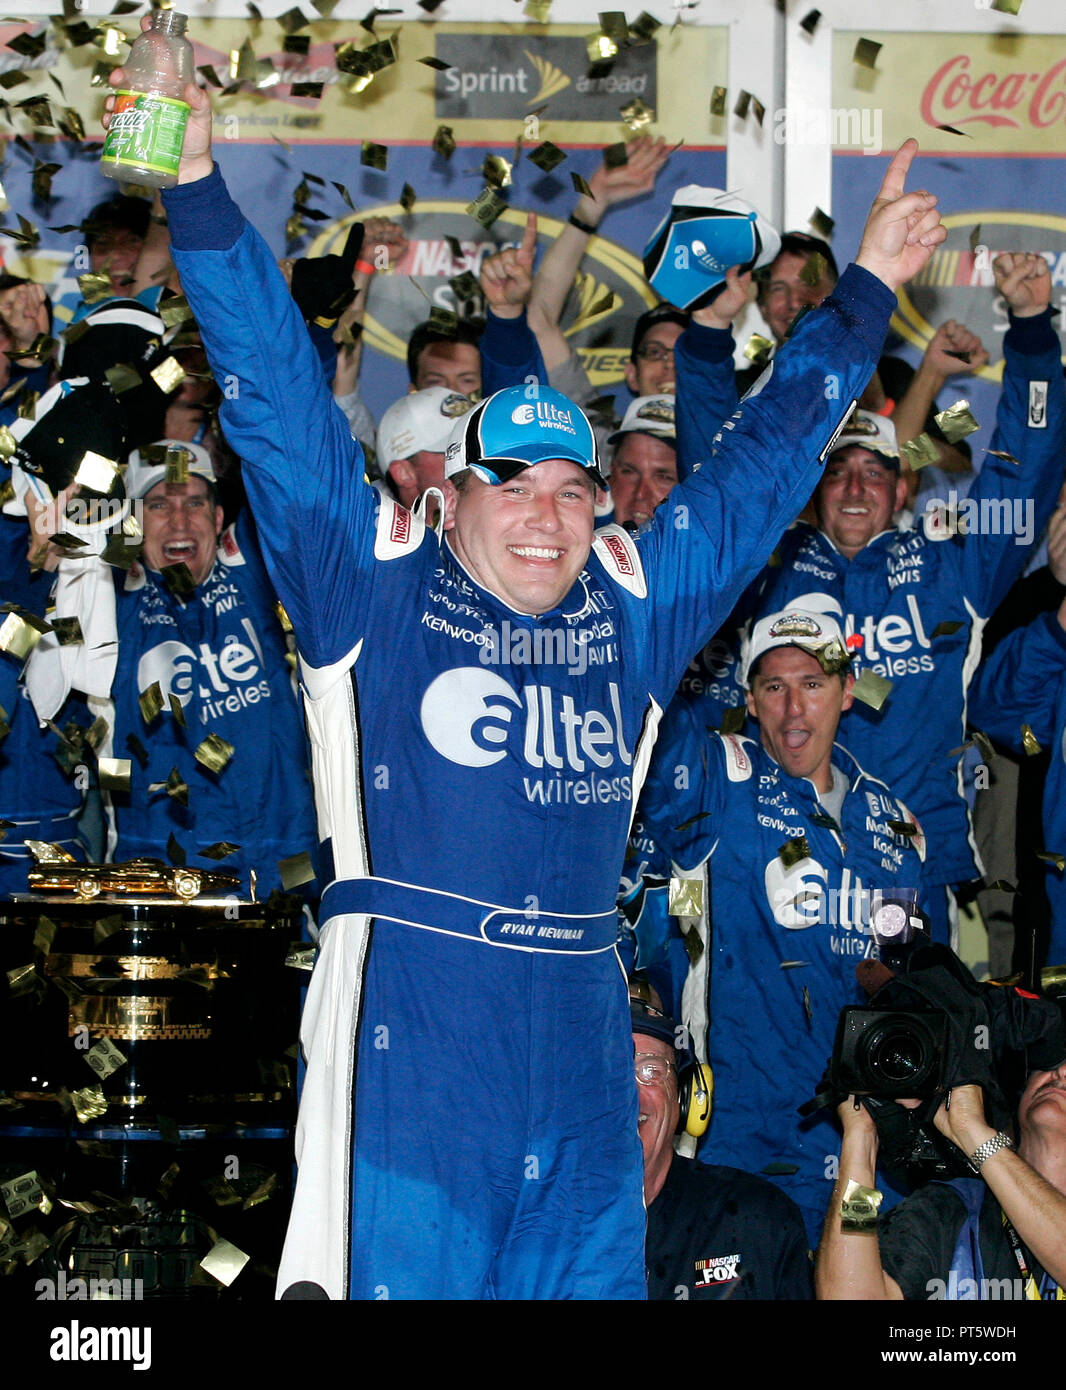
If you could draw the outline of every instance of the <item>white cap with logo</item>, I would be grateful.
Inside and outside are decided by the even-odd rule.
[[[894,424],[890,418],[866,410],[856,409],[852,413],[835,443],[830,456],[848,447],[856,446],[866,449],[875,454],[891,467],[898,469],[900,465],[900,453]]]
[[[625,434],[634,432],[647,434],[662,439],[669,444],[676,445],[675,398],[671,395],[651,395],[637,398],[630,403],[619,428],[610,435],[607,442],[612,445],[620,443]]]
[[[468,412],[475,403],[467,396],[444,387],[433,386],[404,396],[390,406],[381,419],[377,435],[377,455],[380,468],[384,474],[393,461],[408,459],[420,452],[444,453],[457,419]]]
[[[755,623],[750,635],[742,643],[741,666],[745,686],[749,687],[753,668],[764,655],[775,648],[791,646],[798,648],[817,658],[834,643],[839,645],[841,658],[847,656],[843,633],[836,619],[827,614],[797,607],[771,614]]]

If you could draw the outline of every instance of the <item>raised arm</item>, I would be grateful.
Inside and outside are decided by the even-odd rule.
[[[532,286],[537,234],[536,215],[530,212],[520,246],[505,248],[482,262],[480,282],[487,309],[486,327],[481,340],[483,395],[487,396],[501,389],[524,384],[532,377],[542,384],[547,384],[547,372],[537,341],[528,324],[526,310]]]
[[[184,91],[190,111],[177,188],[164,193],[175,262],[198,323],[213,372],[223,391],[222,421],[228,441],[244,460],[244,480],[274,583],[294,625],[302,653],[313,666],[328,665],[344,656],[358,640],[365,601],[362,582],[372,565],[370,545],[376,494],[363,483],[363,457],[333,399],[305,326],[270,250],[232,202],[211,157],[211,111],[207,95],[191,83]],[[123,80],[121,70],[111,75],[115,86]]]
[[[639,135],[626,145],[627,163],[611,167],[602,163],[589,180],[590,196],[580,195],[574,208],[573,217],[545,253],[533,283],[529,307],[529,324],[537,339],[547,368],[551,370],[565,362],[571,351],[560,322],[564,306],[591,238],[607,210],[615,205],[650,192],[669,155],[665,140]]]
[[[852,1097],[837,1109],[844,1130],[837,1177],[829,1203],[821,1241],[816,1256],[815,1281],[816,1297],[820,1300],[900,1301],[904,1298],[899,1284],[883,1270],[878,1239],[868,1232],[842,1229],[842,1206],[845,1192],[851,1182],[869,1189],[876,1189],[875,1173],[878,1148],[877,1131],[869,1112]]]

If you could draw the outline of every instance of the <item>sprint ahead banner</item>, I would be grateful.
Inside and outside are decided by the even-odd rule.
[[[564,323],[596,385],[607,389],[622,379],[633,321],[655,299],[643,280],[639,254],[675,188],[690,182],[724,187],[726,117],[710,115],[709,92],[727,81],[728,29],[662,26],[655,41],[623,49],[609,70],[590,73],[587,26],[416,23],[389,27],[380,18],[374,35],[352,22],[317,22],[296,32],[308,39],[300,53],[276,21],[204,20],[192,26],[195,61],[206,77],[229,85],[232,71],[248,79],[229,95],[213,87],[216,156],[238,201],[278,255],[320,254],[340,248],[350,222],[382,214],[400,220],[411,244],[401,263],[372,286],[365,337],[364,389],[376,415],[407,388],[403,364],[409,331],[437,305],[467,317],[481,312],[480,296],[459,297],[454,283],[468,272],[476,277],[484,256],[521,236],[527,209],[540,213],[540,253],[563,227],[577,197],[576,184],[591,177],[607,147],[640,132],[682,143],[659,180],[658,192],[610,212],[590,247]],[[93,203],[115,190],[96,170],[99,146],[47,138],[79,116],[89,141],[98,139],[106,73],[128,50],[118,37],[137,33],[135,20],[91,20],[95,41],[71,44],[87,31],[17,21],[0,26],[0,80],[17,131],[29,143],[10,147],[4,178],[4,224],[17,229],[20,214],[41,234],[38,248],[3,240],[5,265],[68,292],[76,287],[78,236],[48,230],[81,221]],[[483,163],[490,152],[513,166],[499,217],[486,228],[466,211],[485,186]],[[344,68],[345,55],[385,44],[393,58],[363,84]],[[529,154],[548,140],[566,157],[550,171],[531,163]],[[300,185],[305,236],[288,241],[286,231]]]

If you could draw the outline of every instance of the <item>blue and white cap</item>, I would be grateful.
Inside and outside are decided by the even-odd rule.
[[[645,249],[643,259],[645,278],[660,297],[685,310],[699,309],[710,303],[725,283],[726,270],[738,264],[742,272],[770,264],[780,249],[780,234],[754,207],[733,193],[689,184],[675,193],[669,210],[653,233]]]
[[[511,480],[524,469],[546,460],[570,460],[587,470],[599,487],[606,489],[607,483],[600,471],[595,435],[583,411],[563,394],[547,386],[516,386],[497,392],[458,420],[445,451],[445,478],[449,478],[466,469],[471,469],[485,482],[495,485]]]

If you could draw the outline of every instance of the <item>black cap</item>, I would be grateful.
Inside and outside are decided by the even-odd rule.
[[[649,331],[660,323],[668,322],[678,324],[683,330],[689,326],[689,315],[674,305],[664,302],[647,311],[638,318],[634,327],[631,345],[631,360],[635,361],[643,339]]]

